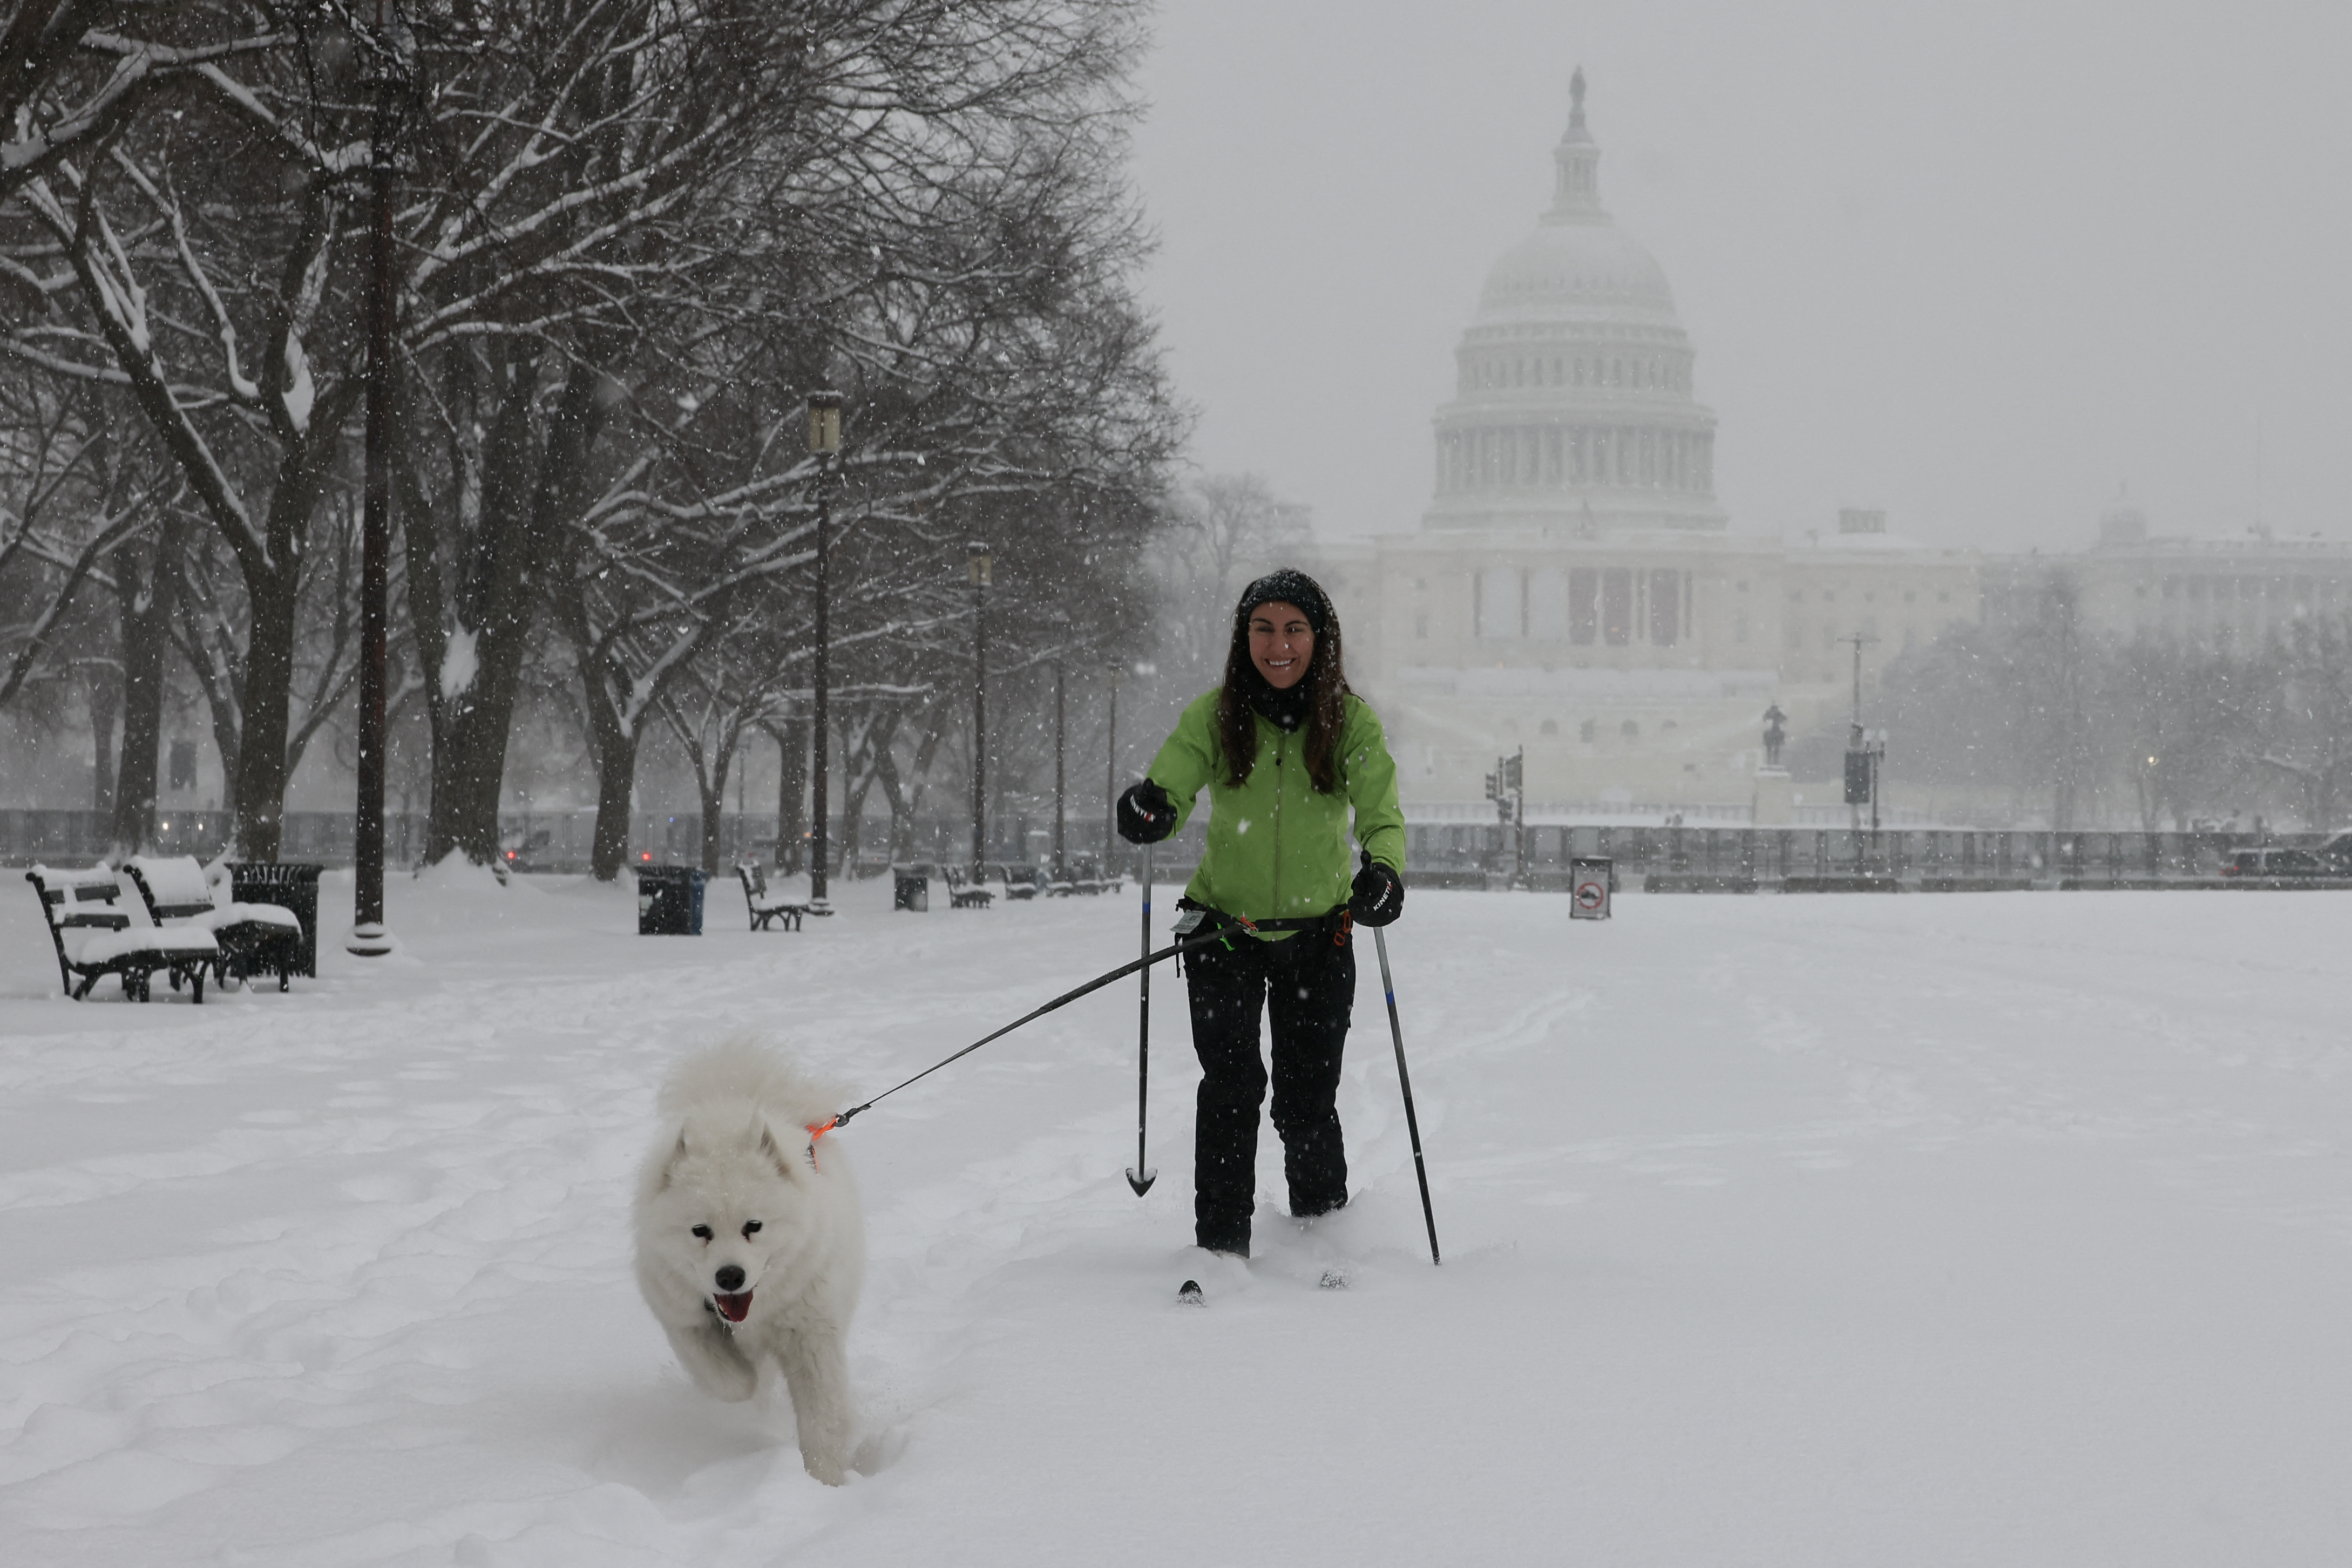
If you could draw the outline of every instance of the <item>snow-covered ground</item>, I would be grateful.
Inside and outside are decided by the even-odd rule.
[[[1370,946],[1342,1103],[1360,1199],[1310,1237],[1279,1216],[1276,1146],[1265,1138],[1259,1256],[1245,1272],[1209,1270],[1206,1311],[1174,1304],[1188,1256],[1190,1066],[1179,981],[1155,986],[1155,1189],[1131,1197],[1134,988],[1122,982],[898,1095],[845,1132],[866,1194],[874,1263],[852,1354],[870,1429],[865,1472],[834,1491],[803,1474],[782,1400],[722,1407],[686,1385],[627,1273],[626,1198],[658,1077],[677,1052],[734,1030],[778,1030],[862,1098],[1135,950],[1135,897],[892,915],[884,883],[847,888],[843,916],[797,935],[746,933],[722,883],[703,940],[636,938],[629,892],[553,879],[446,878],[392,888],[404,956],[369,965],[335,952],[294,992],[75,1005],[59,999],[29,890],[0,899],[0,1560],[17,1564],[2340,1564],[2352,1548],[2352,896],[2229,894],[1622,899],[1612,923],[1570,926],[1562,897],[1417,893],[1391,937],[1446,1262],[1429,1266]],[[1316,1288],[1331,1259],[1352,1268],[1351,1289]]]

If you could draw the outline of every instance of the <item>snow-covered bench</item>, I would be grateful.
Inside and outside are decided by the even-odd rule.
[[[126,998],[148,1001],[152,973],[167,971],[173,989],[188,981],[194,1003],[202,1003],[205,970],[216,964],[220,948],[211,932],[191,926],[134,926],[127,912],[114,907],[122,891],[117,873],[102,864],[84,870],[58,870],[37,864],[25,874],[38,894],[53,941],[66,993],[74,1000],[85,999],[98,981],[110,974],[120,977]]]
[[[744,889],[751,931],[771,929],[772,923],[781,921],[785,929],[799,931],[809,907],[806,903],[790,901],[771,894],[767,888],[763,870],[758,864],[745,863],[737,865],[737,874]]]
[[[276,973],[281,992],[290,988],[290,977],[300,967],[304,929],[295,912],[274,904],[238,902],[228,896],[225,872],[216,888],[194,856],[166,858],[136,856],[124,867],[158,926],[178,930],[183,925],[211,932],[219,952],[214,963],[215,980],[225,985],[231,975],[247,983],[258,975]]]
[[[943,875],[949,885],[951,908],[989,908],[994,896],[992,892],[972,883],[970,873],[959,865],[950,864],[943,867]]]

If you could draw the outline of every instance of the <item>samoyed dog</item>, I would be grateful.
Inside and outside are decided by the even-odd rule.
[[[852,1451],[854,1416],[846,1376],[845,1336],[861,1289],[865,1258],[863,1215],[852,1173],[836,1139],[812,1136],[840,1103],[781,1056],[740,1040],[705,1051],[679,1063],[659,1093],[660,1133],[643,1167],[635,1209],[636,1272],[642,1293],[691,1379],[707,1393],[730,1402],[751,1398],[766,1360],[779,1366],[791,1396],[804,1468],[820,1481],[840,1486]]]

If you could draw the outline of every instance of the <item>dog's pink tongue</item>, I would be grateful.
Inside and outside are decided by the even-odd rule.
[[[740,1323],[746,1317],[752,1301],[753,1292],[748,1291],[739,1293],[715,1293],[714,1300],[719,1312],[728,1322]]]

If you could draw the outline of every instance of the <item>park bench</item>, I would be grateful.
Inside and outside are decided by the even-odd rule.
[[[746,896],[751,929],[754,931],[771,929],[775,922],[781,921],[784,929],[797,931],[803,929],[803,920],[810,906],[805,903],[790,901],[768,892],[763,869],[756,863],[741,863],[736,869]]]
[[[215,883],[194,856],[166,857],[134,856],[123,867],[157,925],[172,928],[184,925],[211,932],[220,951],[213,965],[215,982],[225,987],[232,975],[243,985],[258,976],[275,973],[280,992],[289,989],[291,975],[304,970],[305,930],[297,912],[274,903],[239,902],[230,895],[229,876],[224,872]]]
[[[1010,900],[1019,901],[1034,899],[1049,886],[1049,879],[1042,869],[1024,865],[1017,866],[1006,864],[995,868],[1004,885],[1005,896]]]
[[[174,991],[186,980],[194,1003],[202,1003],[205,970],[216,964],[220,947],[211,933],[194,926],[133,926],[128,913],[114,906],[122,891],[116,872],[102,864],[84,870],[58,870],[37,864],[26,873],[40,899],[68,997],[85,1000],[98,981],[110,974],[120,977],[126,998],[148,1001],[152,973],[165,970]]]
[[[943,874],[949,885],[951,908],[989,908],[992,902],[993,893],[973,883],[970,873],[961,866],[950,864],[943,868]]]
[[[1094,856],[1074,856],[1066,863],[1064,877],[1050,883],[1049,892],[1055,896],[1066,897],[1083,894],[1092,896],[1117,891],[1122,886],[1122,878],[1116,873],[1106,874]]]

